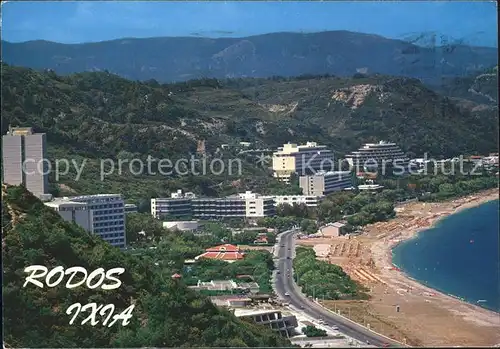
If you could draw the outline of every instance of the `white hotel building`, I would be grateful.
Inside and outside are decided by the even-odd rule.
[[[299,183],[304,195],[315,196],[324,196],[337,191],[341,191],[353,186],[353,176],[351,171],[332,171],[326,172],[322,172],[318,172],[312,175],[302,176],[299,179]]]
[[[302,175],[310,174],[311,170],[314,172],[324,170],[332,170],[334,165],[334,156],[332,151],[328,149],[323,145],[319,145],[315,142],[308,142],[304,145],[299,145],[291,143],[284,144],[283,147],[278,148],[277,152],[273,153],[272,163],[274,176],[281,181],[285,182],[289,182],[292,174],[295,173]]]
[[[387,168],[395,166],[407,170],[409,163],[409,159],[399,147],[394,143],[390,143],[382,141],[378,143],[368,143],[345,157],[351,167],[357,173],[386,167]]]
[[[176,193],[171,194],[171,198],[155,198],[151,199],[151,213],[154,218],[161,219],[167,217],[171,217],[182,218],[189,217],[197,219],[216,219],[233,217],[236,218],[252,218],[272,216],[275,214],[275,207],[272,198],[262,196],[258,194],[247,191],[247,192],[222,198],[197,198],[191,193],[182,194],[181,189]]]
[[[91,195],[59,198],[45,204],[58,212],[62,218],[68,221],[76,223],[89,232],[99,235],[104,240],[117,247],[122,248],[126,247],[125,223],[124,200],[120,194],[99,194]]]

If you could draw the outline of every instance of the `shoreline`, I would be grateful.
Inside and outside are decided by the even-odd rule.
[[[393,263],[393,251],[399,244],[404,243],[416,238],[422,233],[431,229],[437,225],[440,221],[449,216],[494,200],[498,200],[499,188],[493,188],[467,196],[448,201],[436,203],[426,203],[432,208],[436,208],[437,212],[432,216],[426,219],[426,224],[417,226],[402,227],[393,233],[391,237],[383,239],[374,243],[372,247],[372,253],[380,263],[377,263],[383,277],[392,284],[408,285],[412,292],[420,292],[425,295],[431,295],[432,299],[441,299],[448,303],[452,303],[473,312],[481,317],[490,318],[494,315],[497,319],[497,326],[500,326],[500,317],[498,312],[463,300],[454,295],[447,294],[442,291],[431,287],[418,280],[413,278]],[[408,204],[401,207],[406,208],[410,208],[410,215],[412,202]],[[395,267],[399,269],[395,271],[390,269]],[[489,322],[492,325],[496,322]],[[452,208],[448,207],[453,204]]]
[[[418,347],[463,346],[480,346],[485,347],[500,346],[500,314],[494,311],[474,303],[469,303],[428,285],[425,280],[418,281],[393,264],[393,249],[400,244],[416,238],[426,230],[430,234],[432,230],[442,219],[466,209],[499,199],[499,187],[438,203],[409,202],[395,208],[396,216],[388,221],[374,223],[364,227],[362,234],[350,238],[330,236],[298,241],[300,245],[313,246],[318,259],[327,259],[329,263],[341,266],[353,279],[369,289],[370,299],[365,301],[353,300],[325,301],[325,307],[334,310],[340,310],[352,320],[360,324],[369,323],[373,330],[403,343]]]
[[[413,234],[408,234],[406,238],[403,238],[399,241],[391,242],[388,247],[390,255],[389,260],[390,264],[398,268],[400,275],[403,275],[407,279],[433,291],[440,294],[441,296],[448,297],[479,309],[489,311],[499,315],[500,317],[500,312],[468,302],[456,295],[454,295],[430,286],[410,276],[402,269],[394,263],[394,249],[401,244],[406,243],[412,240],[418,239],[421,234],[434,228],[443,220],[452,215],[468,209],[476,207],[491,201],[499,200],[498,196],[498,188],[492,190],[488,189],[488,190],[464,197],[448,201],[442,202],[442,204],[449,204],[457,201],[458,200],[465,200],[471,197],[476,199],[478,195],[485,194],[487,195],[476,200],[466,202],[460,205],[450,212],[430,220],[429,225],[415,230]],[[492,195],[497,195],[496,198]]]

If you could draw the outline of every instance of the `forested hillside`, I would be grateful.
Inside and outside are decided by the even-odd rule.
[[[81,228],[65,221],[53,210],[44,205],[22,187],[2,186],[2,223],[3,307],[4,343],[12,347],[38,348],[127,347],[279,347],[290,346],[290,342],[267,328],[239,320],[227,311],[217,309],[207,298],[187,289],[182,280],[174,281],[170,277],[174,271],[171,265],[182,264],[183,254],[164,254],[159,267],[148,257],[133,256],[109,245],[98,237],[88,233]],[[123,282],[117,290],[88,289],[85,285],[70,289],[65,288],[69,275],[57,286],[40,288],[30,283],[23,287],[27,274],[23,270],[30,265],[43,265],[50,270],[58,266],[66,268],[77,266],[85,268],[90,273],[98,268],[124,268],[125,272],[117,277]],[[111,327],[103,327],[104,316],[96,316],[97,325],[80,324],[91,312],[80,314],[72,325],[68,324],[74,314],[67,315],[66,311],[71,304],[78,303],[84,305],[91,302],[116,305],[115,315],[122,313],[130,304],[135,304],[129,324],[125,327],[120,320]],[[83,278],[77,275],[73,283]]]
[[[461,99],[473,101],[480,104],[494,105],[498,106],[498,65],[490,69],[482,70],[474,74],[466,75],[468,76],[444,79],[440,85],[436,86],[438,91],[449,96]]]
[[[268,191],[285,189],[268,176],[269,172],[255,165],[255,158],[244,158],[242,174],[166,176],[120,174],[109,176],[99,181],[99,159],[166,158],[172,160],[189,157],[196,152],[197,141],[205,139],[209,155],[227,159],[237,157],[233,152],[219,149],[223,143],[252,142],[254,148],[275,148],[287,142],[317,141],[330,147],[339,158],[366,142],[384,140],[396,142],[411,156],[422,156],[425,152],[434,157],[492,152],[498,147],[498,117],[496,105],[472,109],[462,108],[450,99],[437,94],[415,79],[359,74],[351,78],[327,76],[306,76],[290,78],[217,80],[213,79],[197,80],[174,84],[160,84],[155,81],[145,83],[130,81],[105,72],[59,76],[52,72],[39,73],[33,70],[2,65],[2,125],[33,126],[38,132],[47,132],[50,158],[71,158],[80,163],[87,158],[86,168],[77,182],[73,172],[59,179],[59,190],[82,193],[123,192],[129,198],[147,198],[181,188],[210,195],[253,189]]]

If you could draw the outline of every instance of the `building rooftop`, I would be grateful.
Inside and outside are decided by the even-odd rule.
[[[382,140],[377,143],[366,143],[365,146],[382,146],[380,145],[389,146],[394,146],[397,144],[389,142],[387,142]]]
[[[26,135],[30,135],[34,134],[33,129],[32,127],[11,127],[9,124],[9,128],[7,134],[7,135],[16,136]]]
[[[237,194],[236,198],[237,197],[238,197],[242,199],[252,199],[260,197],[260,195],[256,193],[252,193],[251,191],[247,191],[244,193]]]
[[[62,205],[82,206],[86,206],[87,204],[82,202],[72,201],[68,199],[60,198],[56,198],[53,200],[45,203],[45,205],[52,207],[58,207]]]
[[[206,249],[206,251],[214,251],[221,252],[219,251],[226,252],[239,252],[240,250],[240,248],[238,246],[230,244],[222,244],[224,245],[220,245],[212,247]]]
[[[276,198],[276,199],[285,198],[298,198],[311,199],[315,199],[315,201],[318,197],[319,196],[309,195],[268,195],[262,197],[271,199]]]
[[[206,252],[194,258],[196,259],[203,258],[231,261],[240,260],[244,258],[244,253],[240,251],[239,247],[234,245],[229,244],[225,244],[206,249]]]
[[[368,184],[364,185],[360,185],[359,184],[358,189],[361,190],[380,189],[384,187],[384,186],[377,184]]]
[[[282,154],[291,154],[296,152],[300,152],[302,150],[317,149],[319,148],[323,150],[327,150],[325,145],[319,145],[315,142],[306,142],[306,144],[298,145],[296,143],[292,143],[288,143],[283,145],[283,147],[279,147],[277,152],[275,153]]]
[[[267,309],[235,309],[233,314],[237,317],[250,316],[266,314],[282,313],[282,311],[281,310]]]
[[[94,199],[111,198],[122,197],[122,195],[120,194],[94,194],[92,195],[85,195],[69,197],[64,197],[61,199],[68,200],[73,200],[90,199]]]
[[[341,176],[343,175],[347,175],[351,174],[351,171],[319,171],[314,174],[314,175],[319,176],[332,176],[337,175]]]

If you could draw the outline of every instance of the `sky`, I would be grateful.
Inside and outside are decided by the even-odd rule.
[[[497,14],[496,1],[409,1],[391,2],[359,1],[343,2],[339,1],[255,2],[232,1],[176,2],[131,1],[53,1],[24,1],[2,2],[2,39],[11,42],[20,42],[32,40],[46,40],[64,43],[96,42],[121,38],[171,36],[240,37],[275,32],[314,32],[330,30],[344,30],[382,35],[389,38],[412,40],[422,37],[416,44],[425,44],[432,33],[446,38],[449,43],[459,41],[471,45],[497,47]]]

